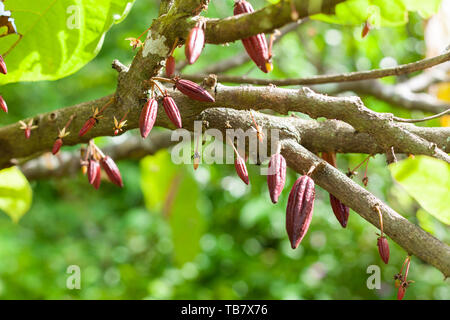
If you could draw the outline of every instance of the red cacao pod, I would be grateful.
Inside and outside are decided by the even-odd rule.
[[[235,160],[235,168],[238,175],[242,180],[244,183],[248,185],[249,183],[249,178],[247,169],[245,163],[244,159],[238,155],[237,156]]]
[[[54,143],[52,150],[52,154],[55,155],[58,153],[63,143],[63,140],[61,138],[57,138]]]
[[[119,170],[113,159],[108,156],[105,156],[101,161],[101,165],[104,170],[109,178],[111,182],[119,186],[119,187],[123,187],[123,183],[121,175]]]
[[[377,240],[377,244],[380,256],[385,264],[388,264],[390,252],[389,251],[389,245],[387,240],[384,236],[380,236]]]
[[[156,120],[158,105],[157,101],[154,99],[148,99],[141,112],[140,119],[140,131],[142,138],[146,138],[152,129]]]
[[[6,103],[2,96],[0,96],[0,106],[1,108],[4,112],[8,113],[8,108]]]
[[[271,72],[272,66],[270,62],[269,51],[265,35],[262,33],[241,40],[245,49],[249,56],[262,71],[266,73]],[[251,4],[244,0],[242,0],[235,3],[234,11],[234,15],[255,12]]]
[[[335,195],[330,194],[330,203],[335,216],[343,228],[346,228],[347,222],[348,224],[349,212],[349,207],[340,202],[341,201],[334,196]]]
[[[401,284],[398,289],[397,298],[397,300],[402,300],[405,294],[406,290]]]
[[[290,192],[286,212],[286,229],[293,249],[296,249],[302,240],[308,230],[312,218],[315,195],[315,183],[309,176],[303,175],[297,179]]]
[[[27,127],[29,128],[25,128],[24,130],[25,138],[28,139],[30,138],[31,134],[31,128]]]
[[[279,196],[284,188],[286,176],[286,162],[284,157],[279,153],[275,153],[277,154],[272,155],[269,163],[268,169],[269,167],[269,173],[267,177],[268,187],[270,195],[271,200],[273,203],[277,203]]]
[[[2,56],[0,54],[0,72],[4,74],[7,74],[7,69],[6,64]]]
[[[179,110],[175,102],[172,97],[168,96],[164,96],[163,99],[163,103],[164,109],[168,117],[174,125],[178,128],[182,128],[182,122]]]
[[[99,162],[96,160],[90,159],[88,164],[88,168],[87,175],[89,183],[93,185],[96,181],[98,175],[101,170]]]
[[[175,60],[173,56],[171,54],[166,60],[165,69],[167,78],[171,78],[175,72]]]
[[[80,129],[79,133],[79,137],[81,137],[87,133],[87,132],[93,128],[96,123],[96,119],[92,117],[90,117],[85,123],[81,129]]]
[[[203,28],[198,25],[193,28],[190,31],[185,44],[185,54],[189,64],[193,64],[199,57],[203,49],[205,41],[205,37]]]
[[[177,89],[185,95],[194,100],[208,102],[215,102],[215,100],[209,93],[209,92],[199,85],[191,81],[182,79],[176,79],[175,85]]]
[[[362,31],[362,35],[361,33],[362,38],[366,37],[369,32],[371,28],[371,26],[369,22],[367,20],[364,24]]]

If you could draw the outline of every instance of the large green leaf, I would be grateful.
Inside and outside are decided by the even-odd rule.
[[[335,15],[329,15],[319,14],[312,17],[314,19],[321,20],[326,22],[347,25],[352,25],[359,26],[367,20],[375,27],[391,27],[404,25],[408,20],[408,11],[419,12],[424,18],[428,17],[437,12],[440,4],[441,0],[429,0],[425,1],[421,0],[350,0],[336,5]]]
[[[158,210],[168,218],[172,233],[172,237],[174,245],[175,262],[180,266],[187,262],[192,261],[200,251],[200,239],[204,232],[204,219],[199,209],[198,204],[200,202],[200,191],[197,183],[192,174],[192,166],[176,165],[171,161],[170,154],[166,151],[160,151],[154,156],[149,156],[141,160],[141,186],[144,196],[146,204],[150,211]]]
[[[112,25],[121,21],[132,7],[135,0],[15,0],[5,2],[6,10],[11,10],[18,32],[24,36],[5,58],[8,70],[8,75],[0,77],[0,84],[23,81],[55,80],[69,75],[80,69],[97,55],[101,48],[105,34]],[[5,54],[19,38],[17,34],[11,34],[0,39],[0,52]]]
[[[429,213],[442,222],[450,225],[450,165],[441,160],[425,156],[417,156],[413,159],[407,159],[390,165],[389,168],[392,175],[419,204]]]
[[[14,222],[18,222],[21,217],[29,210],[32,200],[32,190],[27,179],[17,167],[11,167],[0,171],[0,209],[4,211]]]

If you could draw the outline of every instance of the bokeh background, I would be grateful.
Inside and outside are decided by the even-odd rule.
[[[285,228],[285,210],[288,192],[298,175],[289,170],[286,186],[278,205],[271,205],[264,176],[259,175],[259,167],[249,165],[251,185],[247,188],[235,174],[233,165],[202,165],[195,173],[192,166],[171,164],[169,151],[165,150],[139,161],[121,161],[119,165],[125,184],[123,190],[104,182],[99,191],[94,190],[81,173],[71,177],[31,182],[33,189],[32,209],[16,225],[6,214],[0,214],[0,299],[394,299],[396,295],[393,279],[406,256],[405,251],[390,240],[391,256],[389,265],[384,265],[379,257],[376,244],[376,229],[351,210],[348,228],[342,229],[332,212],[327,192],[318,187],[313,220],[307,235],[297,250],[291,250]],[[269,75],[262,74],[251,62],[228,72],[229,74],[281,78],[361,70],[411,62],[423,58],[427,49],[424,40],[425,23],[417,14],[411,14],[407,26],[371,30],[367,38],[361,40],[361,28],[332,25],[316,21],[308,21],[282,39],[274,48],[274,71]],[[97,58],[73,75],[58,81],[5,85],[1,89],[11,112],[0,117],[0,124],[5,125],[39,113],[100,97],[114,91],[117,75],[111,68],[111,61],[116,58],[125,63],[130,63],[134,54],[125,38],[139,36],[158,14],[158,1],[137,1],[126,20],[111,29]],[[382,154],[370,160],[368,189],[412,222],[417,224],[446,243],[450,242],[449,228],[421,209],[391,178]],[[413,257],[409,278],[415,281],[406,294],[405,299],[450,299],[449,280],[445,281],[439,271]],[[210,64],[240,53],[244,50],[240,41],[224,46],[207,45],[197,64],[185,69],[186,74],[198,72]],[[413,113],[370,97],[362,97],[372,110],[392,112],[401,117],[422,116],[420,112]],[[211,1],[207,16],[222,17],[232,14],[233,0]],[[381,290],[369,290],[366,285],[368,265],[380,265],[382,281]],[[81,267],[81,290],[66,289],[67,268],[70,264]],[[338,155],[338,166],[344,171],[362,161],[366,155]],[[170,210],[164,205],[169,192],[175,198]],[[185,59],[183,48],[179,48],[174,55],[178,61]],[[439,119],[419,125],[440,126]],[[251,1],[257,9],[263,6],[265,1]],[[99,138],[98,144],[107,144],[110,138]],[[385,82],[392,83],[403,79],[385,78]],[[362,171],[354,180],[361,183]],[[126,134],[138,134],[135,130]]]

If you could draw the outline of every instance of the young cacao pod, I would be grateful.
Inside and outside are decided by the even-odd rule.
[[[209,93],[209,92],[199,85],[191,81],[183,79],[176,79],[175,81],[175,85],[177,89],[185,95],[194,100],[208,102],[215,102],[215,100]]]
[[[166,60],[165,68],[166,74],[167,77],[170,78],[172,77],[175,71],[175,60],[173,56],[171,54]]]
[[[272,69],[272,65],[270,61],[270,56],[268,47],[265,35],[262,33],[241,40],[245,49],[249,56],[262,71],[266,73],[270,72]],[[234,11],[234,15],[254,12],[252,5],[248,2],[244,0],[241,0],[235,3]]]
[[[190,31],[185,44],[185,53],[187,60],[189,64],[193,64],[199,57],[203,49],[205,41],[205,37],[203,27],[199,24],[190,30]]]
[[[171,97],[167,95],[163,97],[163,103],[164,109],[169,119],[177,128],[182,128],[182,122],[180,113],[178,108],[175,102],[172,97]]]
[[[57,138],[54,143],[52,150],[52,154],[55,155],[57,154],[61,147],[63,143],[63,140],[61,138]]]
[[[293,249],[296,249],[307,232],[312,218],[315,195],[315,183],[309,176],[303,175],[297,179],[290,192],[286,212],[286,229]]]
[[[380,236],[377,240],[377,244],[380,256],[385,264],[388,264],[390,254],[388,241],[387,240],[385,236]]]
[[[271,200],[273,203],[277,203],[279,196],[284,188],[286,176],[286,162],[284,157],[279,153],[275,153],[277,154],[272,155],[269,163],[268,170],[269,168],[269,173],[267,177],[268,187],[270,195]]]
[[[339,222],[343,228],[346,228],[347,222],[348,224],[349,212],[349,207],[343,204],[340,200],[330,193],[329,195],[330,197],[330,203],[334,214]],[[336,153],[334,152],[323,152],[322,154],[322,158],[335,168],[336,166]]]
[[[341,201],[334,196],[335,195],[329,194],[330,198],[330,203],[334,214],[339,222],[343,228],[346,228],[347,222],[348,224],[349,212],[349,207],[340,202]]]
[[[248,185],[249,183],[249,179],[248,172],[246,167],[245,162],[243,158],[237,154],[236,156],[235,163],[235,168],[238,175],[242,180],[244,183]]]
[[[101,169],[98,161],[93,159],[90,159],[88,163],[88,168],[87,175],[89,183],[93,185],[96,181],[98,175]]]
[[[111,182],[119,186],[119,187],[123,187],[123,183],[121,175],[119,169],[113,160],[113,159],[108,156],[105,156],[101,161],[101,165],[104,170],[109,178]]]
[[[157,101],[155,99],[151,98],[152,99],[148,99],[143,108],[140,115],[140,131],[142,138],[146,138],[152,129],[156,120],[158,105]]]
[[[0,54],[0,72],[4,74],[7,74],[7,69],[6,64],[2,56]]]
[[[94,117],[90,117],[85,123],[81,129],[80,129],[79,133],[79,137],[81,137],[87,133],[87,132],[93,128],[97,121]]]
[[[4,112],[8,113],[8,108],[6,103],[2,96],[0,96],[0,106],[1,108]]]

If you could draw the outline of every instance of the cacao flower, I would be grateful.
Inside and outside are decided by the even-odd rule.
[[[86,134],[89,130],[91,130],[94,125],[95,125],[97,121],[94,117],[90,117],[85,123],[81,129],[80,129],[79,133],[79,137],[81,137]]]
[[[171,54],[166,60],[165,68],[166,74],[167,77],[170,78],[172,77],[175,71],[175,60],[173,56]]]
[[[61,138],[57,138],[54,143],[52,150],[52,154],[55,155],[57,154],[61,147],[63,143],[63,140]]]
[[[203,28],[199,25],[197,25],[191,29],[187,38],[185,45],[185,54],[189,64],[193,64],[199,57],[203,49],[205,41],[205,37]]]
[[[88,168],[87,175],[89,183],[93,185],[96,181],[98,175],[101,169],[98,161],[93,159],[90,159],[88,164]]]
[[[267,177],[268,186],[271,200],[273,203],[277,203],[279,196],[284,188],[286,176],[286,162],[284,157],[280,153],[276,153],[271,157],[268,168],[269,168],[269,173]]]
[[[172,97],[171,97],[167,95],[163,97],[163,103],[164,109],[168,117],[174,125],[178,128],[182,128],[182,122],[179,110],[175,102]]]
[[[286,228],[291,244],[292,249],[296,249],[302,240],[308,230],[312,218],[315,195],[315,183],[309,176],[303,175],[297,179],[290,192],[286,212]]]
[[[269,51],[266,39],[264,34],[262,33],[241,40],[249,56],[262,71],[266,73],[270,72],[272,68]],[[244,0],[241,0],[235,3],[234,11],[234,15],[246,13],[254,12],[252,5],[248,2]]]
[[[389,249],[389,245],[387,240],[382,234],[377,240],[377,244],[380,256],[385,264],[388,264],[389,258],[389,253],[390,255]]]
[[[333,195],[329,193],[330,197],[330,203],[335,216],[343,228],[346,228],[349,216],[349,208]]]
[[[236,155],[235,164],[235,168],[238,175],[242,180],[244,183],[248,185],[249,183],[249,179],[248,172],[246,167],[245,162],[243,158],[237,154]]]
[[[4,74],[7,74],[7,69],[6,64],[2,56],[0,54],[0,72]]]
[[[175,85],[177,89],[185,95],[194,100],[208,102],[215,102],[215,100],[209,93],[209,92],[199,85],[191,81],[182,79],[176,79],[175,81]]]
[[[0,96],[0,106],[1,108],[4,112],[8,113],[8,108],[6,103],[2,96]]]
[[[119,187],[123,187],[123,183],[121,175],[119,170],[113,159],[108,156],[105,156],[101,161],[101,165],[104,170],[108,176],[111,182],[119,186]]]
[[[152,129],[156,120],[158,105],[157,101],[153,98],[148,100],[144,106],[144,107],[141,112],[140,119],[140,131],[142,138],[146,138]]]
[[[30,138],[31,134],[31,128],[27,128],[25,129],[24,130],[25,138],[28,139]]]

